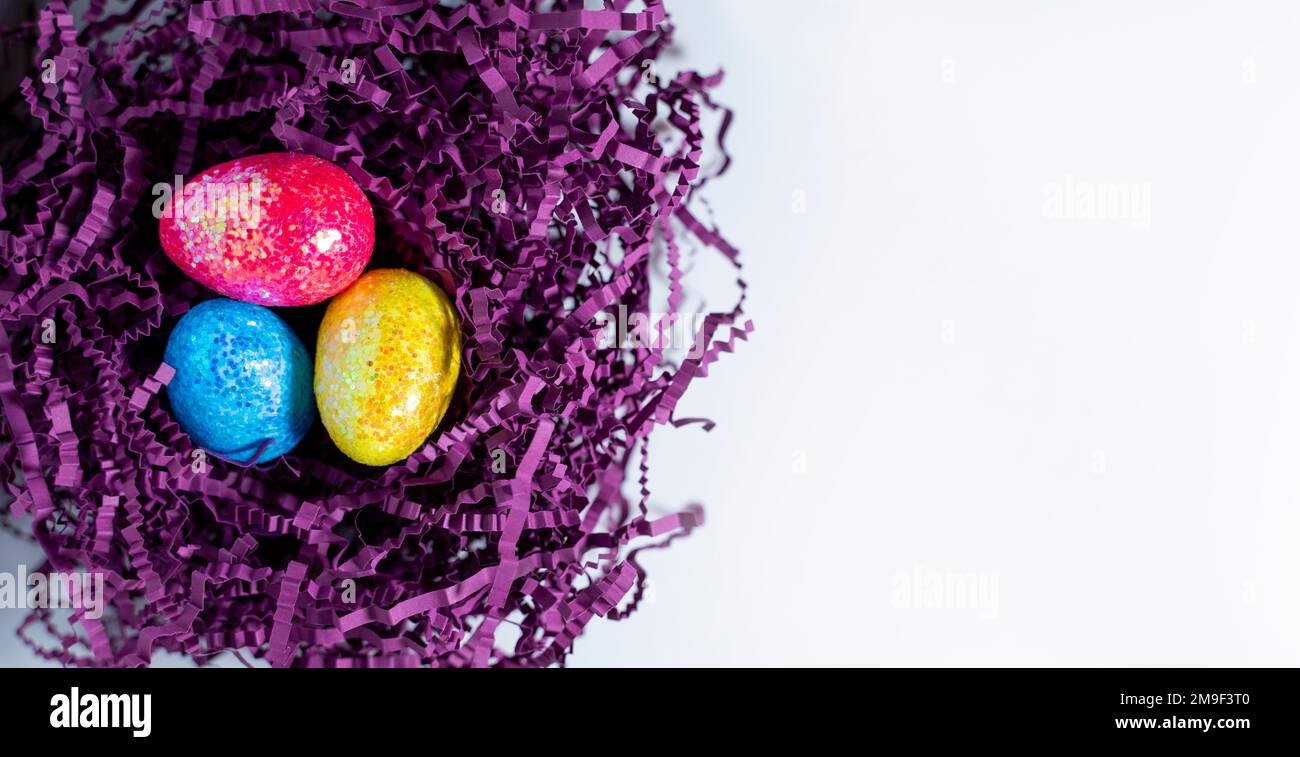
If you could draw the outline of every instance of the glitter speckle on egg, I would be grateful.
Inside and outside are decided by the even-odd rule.
[[[318,333],[315,384],[317,399],[323,423],[338,447],[353,460],[372,466],[388,465],[405,459],[422,444],[447,410],[460,370],[460,323],[448,298],[438,287],[419,274],[403,270],[383,269],[370,271],[330,303]]]
[[[315,418],[309,355],[295,333],[275,313],[261,306],[225,299],[215,299],[200,304],[183,316],[168,339],[164,360],[176,370],[167,390],[175,419],[197,445],[223,458],[240,463],[264,463],[291,451],[308,431]]]
[[[242,301],[271,306],[309,305],[329,298],[353,282],[369,261],[374,243],[374,218],[370,203],[358,184],[340,167],[312,155],[285,152],[254,155],[218,164],[185,181],[180,190],[160,197],[156,203],[162,245],[168,256],[187,274],[218,293]]]

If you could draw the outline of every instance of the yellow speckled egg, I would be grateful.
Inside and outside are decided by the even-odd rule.
[[[325,427],[336,445],[350,458],[366,465],[388,465],[405,459],[422,445],[448,408],[459,373],[461,350],[459,324],[454,308],[444,292],[421,275],[402,269],[369,270],[330,302],[318,332],[314,384],[317,404]]]

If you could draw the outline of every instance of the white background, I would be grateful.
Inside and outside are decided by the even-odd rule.
[[[595,621],[576,645],[573,665],[1296,665],[1300,655],[1300,256],[1300,9],[1286,2],[923,2],[679,0],[671,2],[682,52],[664,65],[728,71],[718,97],[735,108],[733,171],[704,192],[722,229],[743,251],[756,333],[685,395],[678,415],[712,417],[718,428],[659,429],[651,439],[651,488],[661,512],[700,500],[708,523],[690,537],[647,557],[654,597],[627,622]],[[1150,222],[1052,218],[1044,197],[1068,178],[1087,186],[1136,185],[1150,190]],[[911,578],[979,578],[997,601],[983,609],[898,597]],[[729,309],[734,294],[726,267],[701,265],[692,284],[716,308]],[[7,644],[20,612],[0,611],[0,661],[24,660]]]
[[[656,431],[651,443],[652,491],[665,507],[698,498],[707,506],[707,526],[648,560],[656,601],[624,623],[595,623],[575,647],[574,665],[1296,665],[1300,643],[1300,261],[1300,8],[1284,2],[770,2],[705,0],[672,4],[686,65],[728,71],[719,97],[736,108],[733,172],[705,192],[724,231],[744,250],[755,335],[686,395],[679,414],[712,416],[719,427]],[[1045,213],[1046,194],[1068,177],[1083,182],[1146,186],[1151,200],[1147,229],[1126,220],[1062,220]],[[997,592],[996,614],[940,602],[899,602],[897,580],[979,576]],[[807,212],[793,213],[802,190]]]

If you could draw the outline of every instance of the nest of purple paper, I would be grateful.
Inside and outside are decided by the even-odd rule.
[[[48,562],[32,570],[103,576],[100,607],[31,610],[19,632],[41,656],[74,665],[140,665],[164,649],[205,662],[224,652],[284,666],[544,665],[562,663],[589,620],[624,617],[638,605],[646,578],[637,553],[663,546],[701,523],[698,506],[656,518],[649,514],[647,443],[655,427],[708,422],[674,417],[674,407],[689,383],[751,330],[740,309],[704,314],[683,357],[657,344],[609,345],[600,338],[597,313],[651,311],[651,285],[666,287],[668,312],[681,312],[690,255],[721,253],[739,269],[738,253],[688,204],[691,191],[727,167],[720,138],[731,118],[709,96],[721,77],[659,72],[672,32],[661,3],[583,12],[581,2],[474,4],[413,10],[334,2],[317,14],[295,0],[258,4],[165,2],[139,16],[72,16],[60,2],[2,32],[8,57],[29,74],[4,102],[0,281],[0,458],[7,492],[0,522],[40,543]],[[292,453],[270,465],[246,467],[211,458],[197,470],[192,443],[169,414],[162,351],[170,328],[195,303],[214,296],[178,271],[159,249],[150,188],[233,157],[278,149],[316,154],[346,168],[366,191],[377,213],[376,265],[407,268],[442,284],[462,319],[464,375],[451,408],[426,445],[401,464],[374,470],[342,458],[318,424]],[[279,311],[310,345],[318,308]],[[721,114],[719,139],[705,133],[705,113]],[[711,171],[700,164],[705,153],[720,155]]]

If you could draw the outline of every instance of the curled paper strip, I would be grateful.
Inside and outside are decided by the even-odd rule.
[[[7,494],[0,523],[30,534],[48,556],[45,570],[91,571],[105,575],[104,617],[76,610],[70,628],[43,609],[31,612],[19,631],[41,656],[74,666],[143,666],[161,649],[204,661],[226,650],[282,666],[547,665],[561,663],[593,617],[624,618],[637,607],[646,584],[638,552],[664,546],[702,523],[700,507],[653,519],[649,513],[648,438],[655,426],[711,422],[673,415],[686,386],[748,335],[738,252],[687,205],[692,191],[718,172],[703,169],[706,111],[719,111],[723,135],[731,115],[709,97],[721,76],[654,73],[673,31],[661,1],[607,0],[604,10],[583,9],[583,2],[472,2],[450,6],[382,1],[224,0],[140,4],[118,16],[96,2],[78,19],[56,0],[35,21],[1,31],[9,64],[30,72],[4,106],[0,225],[0,457]],[[426,444],[401,464],[369,469],[344,459],[318,424],[287,458],[252,468],[202,454],[173,420],[163,391],[173,372],[161,359],[167,334],[184,311],[213,294],[185,278],[160,251],[151,187],[243,155],[287,149],[317,155],[343,166],[366,190],[377,213],[376,267],[404,267],[436,280],[451,296],[463,323],[464,365],[453,407]],[[668,311],[682,310],[687,256],[711,249],[734,264],[742,298],[731,311],[704,314],[695,347],[682,359],[658,345],[602,346],[596,315],[620,308],[648,315],[656,266],[666,269]],[[310,345],[320,312],[281,310]]]

